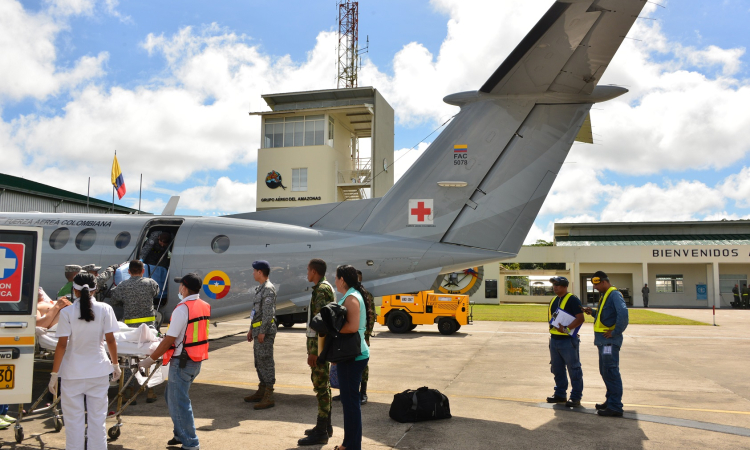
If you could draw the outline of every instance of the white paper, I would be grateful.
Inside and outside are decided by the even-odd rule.
[[[554,327],[557,328],[561,325],[565,327],[571,324],[576,318],[563,310],[558,309],[553,316],[553,320],[549,323]]]

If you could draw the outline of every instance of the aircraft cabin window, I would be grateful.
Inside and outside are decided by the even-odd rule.
[[[96,231],[92,228],[87,228],[78,233],[75,240],[75,244],[78,249],[82,251],[86,251],[92,247],[96,239]]]
[[[214,238],[211,243],[211,247],[214,252],[218,254],[223,253],[229,248],[230,242],[229,237],[221,235]]]
[[[118,249],[122,249],[128,246],[130,242],[131,238],[131,236],[129,232],[123,231],[125,232],[121,232],[116,236],[115,240],[115,244]]]
[[[68,241],[70,236],[70,232],[68,228],[64,227],[59,228],[52,232],[49,239],[49,243],[52,248],[56,250],[62,249],[66,245]]]

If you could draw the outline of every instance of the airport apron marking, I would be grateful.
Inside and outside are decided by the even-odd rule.
[[[204,277],[203,286],[204,293],[211,299],[222,299],[227,295],[230,289],[231,282],[229,276],[222,271],[215,270],[209,273]]]

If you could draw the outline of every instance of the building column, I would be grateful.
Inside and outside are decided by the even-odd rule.
[[[586,302],[586,298],[581,294],[586,293],[582,289],[580,278],[580,263],[576,260],[571,266],[571,280],[570,280],[573,284],[573,294],[577,296],[581,301],[584,305]]]
[[[644,307],[643,295],[641,290],[644,284],[648,282],[648,276],[647,263],[642,263],[641,273],[636,272],[632,273],[633,285],[633,291],[632,295],[633,301],[633,307]]]
[[[719,262],[713,262],[713,292],[714,304],[717,309],[721,308],[720,285],[719,266]]]

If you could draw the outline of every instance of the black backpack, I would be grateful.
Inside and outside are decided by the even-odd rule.
[[[391,418],[401,423],[444,419],[451,418],[449,402],[448,398],[437,390],[426,387],[422,387],[417,390],[407,390],[401,393],[395,394],[390,408],[389,415]]]

